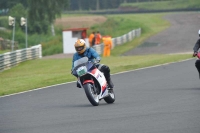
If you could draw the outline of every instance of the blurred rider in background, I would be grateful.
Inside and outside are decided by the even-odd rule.
[[[194,53],[193,52],[193,57],[197,56],[200,46],[200,38],[197,40],[197,41],[193,49]],[[200,59],[196,60],[195,65],[199,73],[199,79],[200,77],[200,60],[198,60]],[[198,32],[199,37],[200,37],[200,30]]]
[[[82,39],[78,39],[75,43],[75,48],[76,52],[73,56],[72,65],[72,70],[74,66],[74,62],[79,59],[83,57],[88,57],[89,62],[90,61],[93,61],[94,59],[98,61],[96,62],[100,62],[100,58],[101,59],[99,55],[94,49],[90,47],[91,48],[87,48],[84,40]],[[103,72],[107,81],[109,89],[113,89],[114,86],[111,79],[110,74],[110,68],[106,65],[100,64],[96,64],[96,67],[102,72]],[[81,88],[80,84],[77,81],[77,87]]]

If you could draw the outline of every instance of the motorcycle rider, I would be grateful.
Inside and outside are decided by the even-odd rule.
[[[198,51],[200,47],[200,39],[199,37],[193,49],[194,53],[193,52],[193,57],[197,56]],[[195,65],[199,73],[199,79],[200,77],[200,60],[196,60]],[[199,36],[200,37],[200,29],[198,32]]]
[[[72,70],[74,66],[74,62],[79,59],[83,57],[88,57],[89,62],[90,61],[93,61],[94,59],[98,61],[96,62],[100,62],[100,58],[101,59],[99,55],[94,49],[90,47],[91,48],[87,48],[84,40],[82,39],[78,39],[75,43],[74,45],[76,52],[73,56],[72,65]],[[110,74],[110,69],[107,65],[99,64],[100,63],[96,64],[96,67],[102,72],[103,72],[105,77],[108,84],[109,89],[113,89],[114,86],[111,79]],[[77,81],[77,87],[81,88],[80,84]]]

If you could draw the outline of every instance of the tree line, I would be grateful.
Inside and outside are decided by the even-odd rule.
[[[16,25],[16,29],[20,29],[17,27],[20,27],[20,18],[22,17],[26,18],[28,25],[28,29],[29,33],[36,33],[40,34],[42,33],[47,34],[48,31],[50,26],[52,25],[54,21],[57,17],[61,16],[62,11],[66,8],[69,7],[69,0],[11,0],[13,1],[5,0],[1,0],[0,3],[0,9],[4,8],[5,10],[9,9],[7,14],[5,15],[7,16],[11,16],[15,18]]]
[[[119,7],[121,3],[127,3],[144,2],[162,1],[170,1],[168,0],[55,0],[59,3],[63,3],[64,7],[63,10],[96,10],[107,9],[111,9],[118,8]],[[20,3],[26,8],[30,7],[31,5],[28,3],[32,0],[0,0],[0,9],[9,9],[16,5],[16,4]],[[47,4],[53,1],[49,0],[40,0],[38,1],[41,2],[41,6],[45,7],[47,2]],[[38,0],[34,0],[37,2]],[[44,2],[44,6],[43,4]]]
[[[170,1],[168,0],[70,0],[69,10],[98,10],[111,9],[115,9],[119,7],[120,5],[120,4],[124,3],[128,3],[145,2],[162,1]]]
[[[60,16],[63,11],[86,10],[98,10],[111,9],[115,9],[119,7],[122,3],[144,2],[157,1],[165,1],[163,0],[0,0],[0,10],[5,9],[2,11],[8,11],[8,14],[5,15],[15,16],[18,22],[20,20],[20,16],[23,17],[27,18],[29,24],[28,29],[29,33],[47,33],[49,28],[53,23],[56,18]]]

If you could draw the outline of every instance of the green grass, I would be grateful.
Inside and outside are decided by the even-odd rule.
[[[140,38],[136,38],[132,41],[120,46],[115,47],[111,52],[113,56],[106,58],[102,58],[101,63],[110,66],[111,70],[111,73],[115,73],[128,70],[133,70],[139,68],[171,62],[174,62],[186,59],[191,58],[191,55],[153,55],[143,56],[118,56],[123,53],[135,47],[149,37],[165,29],[171,25],[169,23],[161,18],[166,14],[130,14],[128,15],[108,15],[107,17],[109,18],[108,25],[104,26],[109,30],[105,32],[112,33],[116,36],[120,36],[136,28],[142,27],[142,34]],[[5,95],[25,91],[56,84],[63,83],[76,80],[70,73],[71,67],[71,59],[69,58],[67,59],[40,59],[29,61],[24,62],[13,68],[0,73],[0,95]],[[109,29],[112,25],[113,28]],[[54,50],[55,47],[51,49]]]
[[[25,62],[13,68],[0,73],[0,96],[5,95],[34,89],[51,85],[68,82],[71,81],[75,81],[75,77],[71,75],[71,60],[70,58],[68,59],[39,59]],[[128,56],[114,57],[102,58],[102,59],[101,63],[110,66],[112,75],[114,73],[115,73],[128,70],[133,70],[138,68],[161,64],[169,62],[174,62],[179,61],[185,59],[191,58],[191,55],[149,55],[147,59],[147,56]]]
[[[136,10],[142,10],[140,9],[147,10],[162,10],[179,9],[196,8],[200,8],[200,1],[198,0],[170,0],[166,1],[160,1],[146,2],[130,3],[124,3],[119,6],[122,7],[131,7]]]
[[[112,50],[111,54],[114,56],[118,56],[129,50],[134,48],[143,42],[143,41],[151,36],[156,34],[162,31],[170,26],[170,23],[162,18],[162,17],[168,13],[159,13],[157,14],[144,14],[122,15],[118,15],[110,16],[110,18],[120,20],[120,18],[124,18],[124,20],[129,20],[128,22],[132,24],[132,27],[129,23],[129,28],[122,30],[122,27],[118,28],[121,29],[121,30],[119,30],[121,35],[126,33],[132,30],[140,27],[141,29],[142,34],[141,35],[139,38],[136,38],[130,42],[127,43],[119,46]],[[125,26],[125,23],[124,24]]]
[[[0,73],[0,85],[1,83],[0,90],[0,95],[9,94],[23,91],[40,87],[43,87],[48,85],[55,84],[68,81],[75,79],[71,76],[71,78],[65,76],[69,76],[70,69],[71,65],[71,60],[69,59],[55,59],[46,60],[42,59],[38,59],[36,60],[28,61],[21,64],[13,68]]]
[[[3,53],[11,52],[11,50],[0,50],[0,54],[5,54]]]

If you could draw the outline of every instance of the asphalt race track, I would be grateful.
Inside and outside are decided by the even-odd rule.
[[[5,97],[0,97],[0,133],[105,133],[190,133],[200,133],[200,79],[194,64],[196,59],[195,58],[190,60],[144,69],[112,75],[112,77],[115,87],[116,100],[114,104],[107,104],[102,100],[99,106],[95,107],[92,106],[87,99],[83,89],[77,88],[75,83],[70,83],[24,93]],[[200,16],[198,12],[190,12],[188,13],[184,13],[168,15],[166,17],[172,24],[172,26],[159,34],[148,39],[146,44],[153,44],[151,47],[143,46],[127,52],[127,55],[135,55],[143,53],[147,54],[158,53],[171,53],[192,52],[192,49],[198,37],[199,21]]]
[[[198,31],[200,28],[200,13],[198,12],[180,12],[176,13],[170,13],[163,17],[171,23],[171,26],[165,30],[149,38],[142,44],[138,47],[129,51],[123,55],[127,55],[156,54],[160,54],[179,53],[192,52],[192,50],[196,42],[199,37],[198,35]]]
[[[112,76],[115,84],[116,102],[113,104],[107,104],[102,100],[99,106],[95,107],[92,106],[87,99],[83,90],[75,87],[75,83],[71,83],[16,95],[0,98],[0,133],[100,133],[104,132],[109,133],[200,133],[200,81],[194,65],[195,59],[192,60],[144,69],[113,75]]]

